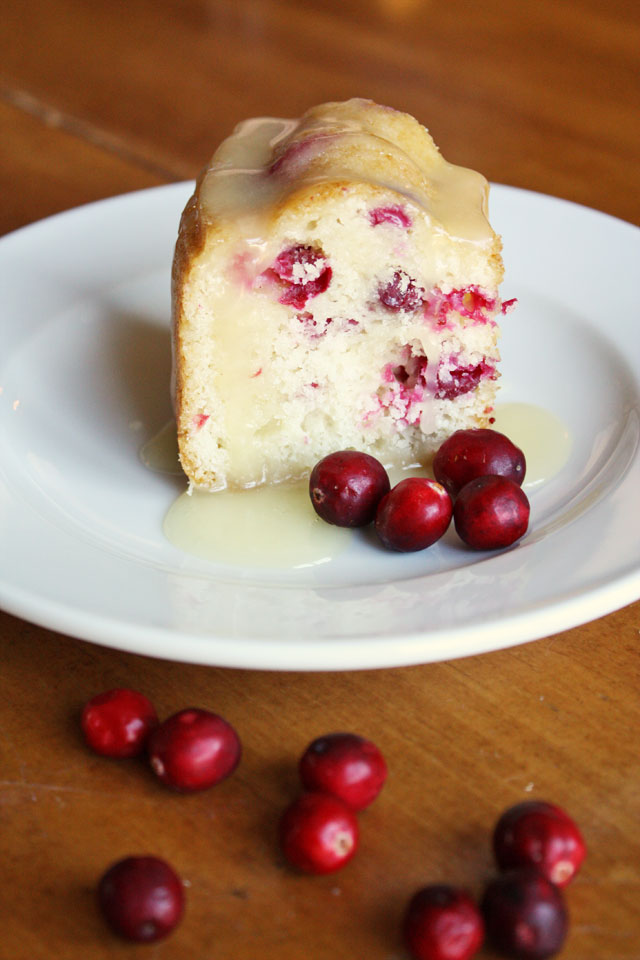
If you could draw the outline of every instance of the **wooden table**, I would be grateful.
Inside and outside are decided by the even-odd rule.
[[[12,960],[136,957],[241,960],[260,956],[276,960],[402,960],[398,930],[404,904],[417,885],[438,881],[465,885],[477,895],[492,870],[488,834],[502,808],[530,797],[548,798],[568,808],[584,829],[590,852],[582,873],[567,892],[573,925],[563,956],[577,960],[637,960],[640,956],[640,784],[638,656],[639,603],[603,619],[505,652],[425,666],[349,673],[267,673],[184,665],[115,652],[1,614],[0,669],[2,882],[0,956]],[[631,221],[640,222],[638,93],[640,8],[635,0],[539,0],[531,2],[440,0],[135,0],[119,5],[100,0],[4,0],[0,26],[2,57],[0,68],[0,233],[74,205],[135,189],[192,177],[238,118],[260,114],[295,116],[312,103],[360,94],[411,112],[430,127],[446,158],[482,170],[489,179],[568,198]],[[362,850],[345,871],[322,879],[296,875],[283,864],[274,844],[274,822],[296,789],[295,761],[309,739],[334,729],[352,729],[376,740],[390,762],[390,781],[376,804],[362,816]],[[146,691],[164,716],[188,704],[213,708],[237,726],[245,753],[237,775],[210,792],[184,797],[163,790],[139,761],[110,762],[89,754],[78,735],[78,711],[88,696],[122,684]],[[188,883],[187,915],[173,937],[153,947],[132,947],[112,937],[95,911],[93,893],[98,876],[117,856],[148,851],[169,859]]]

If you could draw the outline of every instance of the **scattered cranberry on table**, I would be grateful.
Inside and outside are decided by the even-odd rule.
[[[447,885],[431,885],[418,890],[411,899],[404,918],[403,932],[405,945],[414,960],[470,960],[478,951],[484,940],[484,924],[481,912],[471,897],[466,892]]]
[[[505,811],[497,822],[493,836],[493,848],[498,866],[503,870],[525,866],[534,866],[557,886],[565,887],[578,871],[585,857],[586,847],[580,831],[573,819],[562,809],[550,803],[532,800],[517,804]]]
[[[87,745],[95,752],[104,756],[123,758],[137,756],[144,750],[150,733],[158,725],[158,718],[154,707],[147,697],[133,689],[117,688],[105,692],[94,697],[85,704],[81,716],[81,726]]]
[[[341,799],[355,810],[362,810],[373,802],[383,787],[387,774],[387,767],[383,755],[375,744],[355,734],[347,733],[333,733],[316,738],[306,749],[299,762],[299,772],[303,786],[308,790],[329,793]]]
[[[235,729],[220,716],[202,709],[188,708],[173,715],[158,726],[152,733],[148,742],[148,754],[152,769],[164,784],[182,792],[191,792],[208,788],[218,783],[230,775],[238,765],[241,755],[241,744]]]
[[[560,951],[565,941],[568,930],[568,915],[561,889],[534,868],[526,867],[504,873],[491,881],[486,888],[481,905],[488,939],[496,949],[515,960],[546,960]]]
[[[333,795],[317,792],[307,792],[300,795],[285,811],[281,818],[279,826],[279,839],[282,852],[289,863],[301,871],[313,874],[326,874],[341,869],[354,855],[358,847],[359,829],[355,812],[345,803]]]
[[[316,513],[326,522],[343,527],[360,527],[369,524],[374,518],[379,501],[390,489],[389,477],[383,465],[371,455],[346,449],[330,454],[317,463],[311,473],[309,483],[310,498]]]
[[[433,462],[433,468],[435,479],[444,486],[453,498],[467,483],[481,476],[497,475],[506,477],[519,485],[523,482],[526,470],[526,462],[524,454],[507,436],[495,430],[479,428],[458,430],[445,440],[436,453]]]
[[[478,550],[492,550],[506,548],[522,537],[527,531],[530,513],[530,506],[527,496],[516,483],[506,478],[498,476],[484,476],[471,481],[463,487],[456,499],[453,514],[456,532],[467,545]]]
[[[433,544],[443,536],[450,523],[452,515],[452,502],[450,496],[442,485],[428,478],[410,477],[401,481],[380,501],[375,518],[375,529],[385,547],[401,552],[411,552],[425,549]]]
[[[177,925],[182,917],[184,906],[184,892],[182,882],[169,864],[158,858],[150,856],[126,857],[113,864],[102,877],[98,886],[98,904],[103,915],[113,931],[127,940],[150,943],[166,937]]]

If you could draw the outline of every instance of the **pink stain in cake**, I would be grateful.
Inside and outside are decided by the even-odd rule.
[[[502,314],[505,315],[510,312],[516,306],[517,302],[517,298],[512,298],[502,302],[501,311]]]
[[[382,381],[385,383],[394,383],[395,379],[394,372],[394,365],[391,363],[387,363],[383,369],[381,373]]]
[[[428,299],[424,301],[423,310],[425,319],[431,320],[438,326],[452,327],[453,325],[448,323],[448,315],[451,310],[451,305],[446,295],[441,292],[438,288],[434,288],[430,293]]]
[[[250,375],[250,378],[255,378],[262,374],[262,367],[260,367],[257,371]]]
[[[247,266],[251,255],[246,251],[243,252],[235,254],[232,258],[229,267],[229,273],[230,277],[236,284],[250,290],[252,282]]]
[[[412,224],[411,218],[403,207],[399,205],[388,205],[390,206],[378,207],[369,212],[369,219],[373,227],[382,223],[388,223],[406,229],[410,228]]]
[[[202,413],[198,413],[192,417],[192,424],[196,430],[200,430],[206,423],[210,417],[210,415]]]
[[[453,290],[446,294],[436,287],[431,291],[424,305],[424,317],[434,321],[439,326],[449,326],[449,313],[453,312],[478,324],[496,324],[491,315],[496,310],[498,303],[497,298],[489,296],[477,286],[471,286],[466,288]]]
[[[437,380],[438,386],[435,393],[437,399],[452,400],[475,389],[481,380],[488,378],[495,379],[496,371],[495,367],[483,359],[477,364],[462,365],[458,363],[456,358],[452,357],[447,360],[442,359],[438,367]]]
[[[427,386],[427,376],[428,358],[423,355],[414,355],[410,346],[406,345],[403,350],[402,362],[398,364],[387,363],[381,372],[382,379],[389,387],[379,399],[381,408],[391,411],[395,420],[405,425],[414,425],[419,422],[422,411],[422,404],[428,391]],[[376,411],[372,411],[366,418],[367,419]]]
[[[275,276],[284,288],[279,298],[279,303],[292,306],[298,310],[303,310],[308,300],[326,291],[331,281],[332,271],[321,249],[300,244],[287,248],[277,256],[272,267],[267,270],[264,274]]]
[[[297,315],[298,320],[304,325],[305,333],[312,339],[316,339],[325,335],[329,325],[333,322],[331,318],[327,318],[323,321],[317,321],[309,310]]]
[[[405,271],[396,270],[391,280],[378,288],[378,296],[383,305],[394,312],[412,312],[418,309],[423,302],[425,293],[423,287],[418,287],[413,279]]]
[[[496,309],[497,301],[495,297],[490,297],[476,286],[471,286],[461,290],[452,291],[449,295],[452,308],[457,311],[460,315],[480,323],[488,321],[488,315]]]

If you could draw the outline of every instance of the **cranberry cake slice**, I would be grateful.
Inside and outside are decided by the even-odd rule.
[[[454,429],[489,425],[498,374],[497,319],[506,307],[497,294],[503,271],[500,241],[487,221],[488,184],[480,174],[445,162],[426,129],[409,115],[360,99],[314,107],[299,120],[260,118],[243,122],[220,147],[199,179],[182,217],[173,268],[174,375],[180,458],[192,485],[203,488],[246,487],[304,476],[319,458],[337,449],[356,448],[395,466],[424,461]]]

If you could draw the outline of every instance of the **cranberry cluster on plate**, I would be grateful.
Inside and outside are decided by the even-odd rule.
[[[434,479],[422,477],[407,477],[391,488],[387,471],[375,457],[358,451],[346,450],[329,454],[316,464],[310,475],[309,494],[315,511],[325,521],[342,527],[363,527],[373,522],[380,541],[389,549],[402,552],[419,551],[431,546],[444,535],[453,519],[457,535],[473,550],[492,550],[506,548],[522,537],[527,531],[530,513],[529,500],[520,487],[525,477],[526,463],[524,453],[504,435],[491,429],[456,430],[439,448],[433,460]]]

